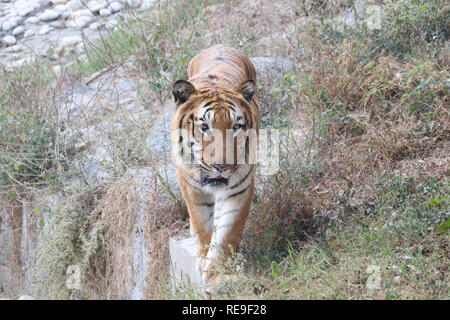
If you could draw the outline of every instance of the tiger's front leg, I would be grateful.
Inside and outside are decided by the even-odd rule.
[[[204,261],[206,258],[213,231],[214,207],[214,197],[195,188],[193,188],[188,179],[177,172],[177,179],[183,183],[179,183],[183,198],[185,199],[189,215],[191,235],[195,236],[198,245],[196,254],[197,258],[197,264],[200,270],[203,270]]]
[[[214,211],[213,232],[202,274],[202,279],[204,284],[215,281],[217,273],[215,269],[222,267],[229,257],[238,250],[247,218],[254,191],[253,181],[246,189],[242,190],[231,191],[224,195],[219,195],[216,199]]]

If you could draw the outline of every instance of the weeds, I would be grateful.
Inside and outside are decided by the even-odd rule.
[[[29,69],[38,68],[38,72],[31,72],[27,69],[14,73],[9,73],[2,71],[0,86],[1,97],[0,102],[0,180],[2,187],[1,193],[8,193],[9,197],[16,197],[14,189],[20,188],[24,191],[28,188],[33,188],[45,185],[59,174],[63,169],[65,158],[64,149],[61,145],[60,136],[60,129],[61,125],[56,105],[57,97],[45,94],[44,90],[49,84],[53,75],[46,66],[29,66]]]

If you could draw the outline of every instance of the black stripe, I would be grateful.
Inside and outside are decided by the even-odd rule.
[[[179,137],[178,145],[179,144],[181,151],[180,149],[180,154],[182,158],[184,156],[184,152],[183,143],[182,144],[183,140],[183,136],[181,134]]]
[[[215,216],[215,220],[217,220],[221,218],[223,216],[227,214],[238,212],[241,209],[237,208],[235,209],[229,210],[220,214],[221,215]]]
[[[229,189],[233,189],[239,186],[240,185],[249,177],[253,170],[253,168],[251,168],[245,176],[237,183],[229,188]]]
[[[202,107],[206,107],[212,104],[213,103],[215,102],[213,101],[211,101],[207,103]]]
[[[195,189],[199,191],[204,191],[202,190],[201,189],[197,187],[192,184],[184,177],[185,182],[190,186]]]
[[[184,114],[180,119],[179,124],[179,129],[183,128],[182,127],[182,122],[185,116]]]
[[[249,136],[247,135],[245,143],[245,161],[248,165],[249,161],[249,151],[250,153],[249,146],[250,148],[249,143]]]
[[[247,187],[240,191],[229,196],[227,199],[237,196],[245,192],[249,187],[248,185]]]
[[[191,161],[193,164],[194,160],[194,156],[193,152],[192,147],[194,143],[192,142],[191,141],[191,146],[190,150],[191,156]],[[194,121],[191,121],[192,125],[192,139],[195,139],[194,132]]]
[[[220,201],[224,201],[236,196],[237,196],[243,193],[248,189],[250,185],[249,185],[242,190],[231,195],[224,199],[219,199],[215,202]]]
[[[212,207],[216,204],[214,202],[210,203],[207,202],[203,203],[195,204],[198,206],[203,206]]]
[[[229,104],[231,109],[235,112],[236,112],[235,106],[236,107],[234,103],[231,102],[226,100],[225,102],[224,100],[224,102]]]
[[[204,169],[204,170],[207,175],[209,171],[210,172],[212,168],[212,167],[208,165],[205,162],[204,164],[204,160],[202,157],[202,162],[200,164],[201,168]]]
[[[191,180],[200,185],[201,184],[200,181],[192,177],[190,177]]]
[[[229,224],[225,224],[214,228],[217,230],[227,227],[233,226],[235,224],[233,223],[227,223]]]

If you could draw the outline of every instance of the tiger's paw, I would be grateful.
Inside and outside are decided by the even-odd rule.
[[[237,288],[239,280],[237,274],[225,274],[215,273],[210,275],[205,285],[203,291],[205,295],[208,299],[213,299],[217,297],[223,297],[232,296],[233,291]]]
[[[198,256],[196,262],[197,267],[202,275],[206,267],[207,263],[207,258],[204,256]]]

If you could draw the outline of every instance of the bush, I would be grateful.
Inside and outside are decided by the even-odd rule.
[[[418,57],[437,58],[444,64],[448,63],[440,56],[445,54],[449,39],[450,33],[448,26],[448,17],[450,13],[450,6],[443,6],[439,0],[402,0],[400,1],[388,1],[374,2],[382,8],[381,23],[380,28],[369,28],[363,19],[356,14],[356,22],[351,25],[342,25],[332,20],[322,20],[322,32],[318,32],[314,27],[311,36],[319,37],[323,42],[335,47],[347,41],[357,42],[359,49],[357,60],[367,62],[381,55],[388,55],[398,58]],[[357,12],[356,5],[352,3],[351,10]],[[370,4],[364,1],[358,1]]]
[[[385,50],[386,54],[390,54],[396,56],[403,56],[411,53],[420,47],[421,53],[435,54],[434,46],[442,46],[445,42],[449,40],[450,32],[448,25],[448,18],[450,14],[450,6],[441,6],[442,1],[436,0],[404,0],[400,1],[395,1],[387,5],[385,10],[386,16],[381,30],[374,31],[372,36],[374,39],[373,47],[379,52]]]
[[[0,182],[2,186],[8,188],[10,197],[14,197],[19,190],[10,191],[20,187],[22,189],[38,187],[46,184],[63,171],[64,161],[64,150],[59,139],[62,125],[59,121],[56,97],[43,89],[50,84],[49,83],[53,76],[45,66],[29,66],[39,70],[32,72],[26,68],[12,73],[3,71],[1,75],[0,89]]]

